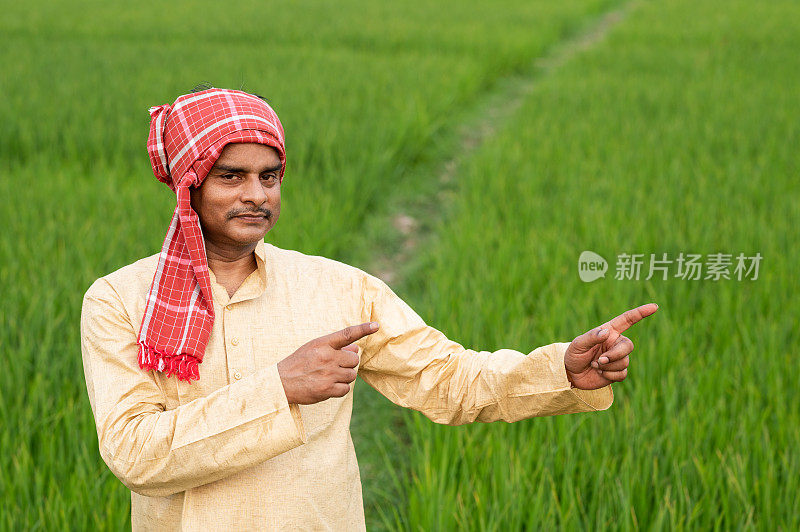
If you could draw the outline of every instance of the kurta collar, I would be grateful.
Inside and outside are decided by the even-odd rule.
[[[267,274],[266,267],[266,247],[264,241],[259,241],[256,246],[254,252],[256,259],[257,269],[248,276],[237,290],[232,297],[229,297],[226,289],[216,281],[216,275],[209,269],[210,276],[213,295],[215,301],[222,306],[230,305],[243,301],[256,298],[263,294],[266,289]]]

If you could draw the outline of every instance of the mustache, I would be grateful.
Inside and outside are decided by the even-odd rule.
[[[272,212],[270,209],[262,207],[263,208],[247,209],[236,209],[232,210],[227,213],[227,219],[231,219],[238,216],[245,215],[260,215],[264,216],[268,219],[272,217]]]

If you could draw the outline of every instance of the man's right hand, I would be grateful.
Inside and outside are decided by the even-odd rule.
[[[289,404],[313,404],[334,397],[344,397],[350,390],[350,383],[355,380],[357,373],[355,368],[359,365],[358,348],[353,343],[362,338],[377,331],[379,327],[378,323],[372,322],[353,326],[310,341],[300,347],[292,354],[278,363],[278,370]]]

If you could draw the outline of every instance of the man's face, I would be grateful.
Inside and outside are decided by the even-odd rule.
[[[279,178],[281,165],[277,150],[269,146],[256,143],[234,143],[227,145],[200,187],[191,189],[191,206],[199,216],[204,238],[212,244],[223,247],[251,245],[263,239],[266,233],[275,225],[280,213],[280,185]]]

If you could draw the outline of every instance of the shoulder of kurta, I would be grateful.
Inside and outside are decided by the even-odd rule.
[[[148,291],[153,279],[158,263],[159,254],[157,253],[120,268],[104,277],[111,285],[115,287],[123,285],[129,285],[143,282],[147,285]]]
[[[97,279],[89,288],[84,296],[84,302],[91,300],[107,301],[112,300],[124,300],[130,297],[143,297],[150,288],[158,262],[158,253],[151,256],[144,258]]]
[[[300,273],[332,275],[335,280],[360,280],[368,274],[358,268],[336,260],[321,256],[305,254],[299,251],[279,248],[267,243],[267,254],[272,254],[280,270],[295,270]]]

